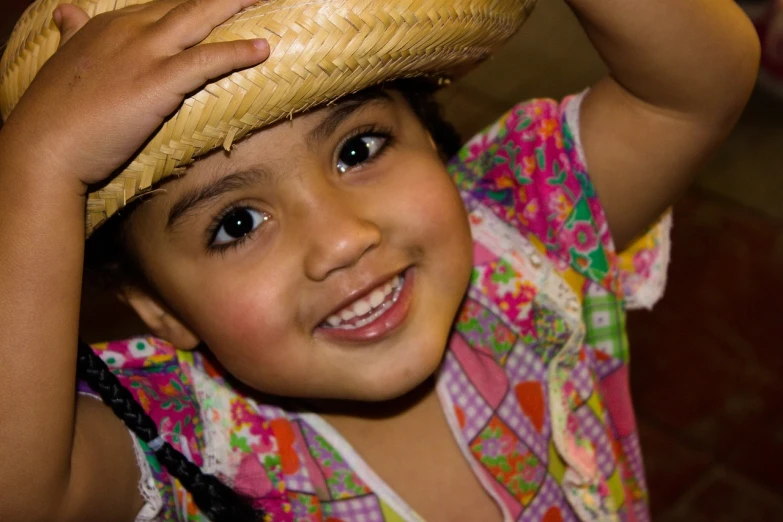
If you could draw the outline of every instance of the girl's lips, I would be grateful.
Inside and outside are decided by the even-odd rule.
[[[378,340],[390,334],[399,328],[405,321],[412,305],[414,278],[414,271],[411,267],[404,271],[403,286],[396,301],[378,317],[373,321],[363,326],[352,329],[329,328],[320,326],[316,328],[314,332],[318,337],[329,340],[360,343]]]

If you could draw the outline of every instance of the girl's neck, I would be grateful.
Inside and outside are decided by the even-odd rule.
[[[422,441],[422,433],[433,434],[441,432],[432,425],[443,423],[442,409],[437,395],[434,377],[430,377],[415,389],[396,399],[380,402],[336,401],[316,401],[306,404],[307,409],[318,414],[345,438],[370,465],[376,465],[386,457],[377,455],[392,448],[405,448]]]

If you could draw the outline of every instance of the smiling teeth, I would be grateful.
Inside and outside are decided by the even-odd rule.
[[[328,317],[326,322],[331,328],[350,329],[355,329],[363,326],[375,320],[397,301],[404,281],[402,277],[397,275],[390,281],[372,291],[369,295],[355,301],[335,314]],[[353,320],[358,317],[359,319],[352,324],[342,324]]]

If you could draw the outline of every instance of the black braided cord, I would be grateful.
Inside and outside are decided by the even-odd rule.
[[[205,473],[167,442],[155,454],[171,475],[178,479],[183,486],[190,492],[199,509],[214,522],[261,522],[268,520],[264,511],[254,509],[249,500],[234,491],[213,475]],[[85,342],[79,341],[77,368],[77,375],[88,384],[126,425],[131,430],[147,444],[158,436],[157,426],[100,357]]]

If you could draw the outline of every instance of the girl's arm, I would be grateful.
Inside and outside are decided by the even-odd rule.
[[[142,504],[135,482],[139,479],[129,436],[110,411],[97,402],[86,398],[81,401],[96,403],[91,408],[78,407],[75,398],[75,359],[84,237],[84,189],[72,172],[64,172],[61,165],[48,163],[40,157],[19,155],[30,148],[15,140],[13,124],[0,130],[0,242],[3,246],[0,262],[0,393],[3,397],[0,409],[0,460],[4,463],[0,472],[0,520],[69,520],[71,515],[88,515],[83,511],[68,513],[78,494],[84,496],[77,502],[83,507],[93,501],[105,520],[131,520]],[[102,491],[95,479],[124,494],[124,498],[108,495],[109,489]],[[100,463],[114,468],[112,473],[94,473]],[[108,452],[96,450],[99,440]]]
[[[742,111],[755,81],[759,58],[759,44],[752,24],[732,0],[567,0],[576,13],[591,40],[609,68],[609,75],[592,88],[583,103],[581,115],[581,135],[589,170],[604,207],[612,234],[619,247],[626,245],[660,215],[686,187],[709,154],[726,138]]]
[[[0,398],[0,520],[117,521],[134,519],[141,505],[138,483],[139,473],[128,432],[107,407],[90,398],[76,398],[76,361],[79,307],[84,245],[86,186],[104,179],[121,166],[187,95],[210,79],[258,63],[267,57],[269,47],[250,40],[192,47],[214,27],[256,0],[161,0],[152,4],[104,14],[90,21],[84,12],[70,5],[60,6],[58,13],[64,43],[38,74],[0,132]]]

